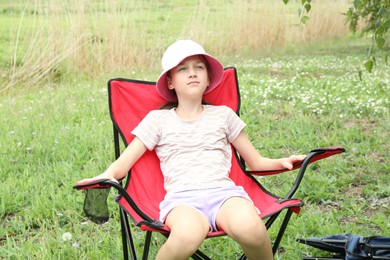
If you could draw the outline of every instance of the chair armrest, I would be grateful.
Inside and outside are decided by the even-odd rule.
[[[301,168],[305,161],[308,157],[310,155],[312,155],[308,161],[307,164],[313,163],[314,162],[334,155],[337,154],[345,152],[344,148],[340,146],[335,146],[333,147],[328,147],[315,149],[309,152],[307,157],[303,161],[293,165],[293,169],[287,169],[287,168],[278,170],[274,170],[252,171],[247,171],[248,174],[250,174],[258,176],[265,176],[277,174],[289,171],[295,170]]]
[[[119,184],[111,180],[107,179],[98,179],[100,180],[88,181],[87,181],[81,184],[74,185],[73,188],[78,190],[95,189],[105,189],[113,187],[119,189],[123,187]],[[124,179],[122,179],[118,181],[120,182]]]
[[[306,170],[307,166],[311,163],[337,154],[345,152],[344,148],[340,146],[333,146],[335,147],[330,147],[315,149],[309,152],[305,159],[302,162],[295,165],[292,170],[300,168],[296,178],[293,185],[287,195],[279,199],[279,203],[285,200],[291,199],[297,190],[302,180]],[[262,175],[269,175],[289,171],[288,169],[284,169],[276,171],[261,171]],[[248,172],[249,175],[253,172]],[[259,175],[261,174],[256,174]]]

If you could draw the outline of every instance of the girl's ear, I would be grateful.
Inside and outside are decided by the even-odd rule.
[[[167,79],[167,85],[169,90],[173,90],[174,88],[173,84],[172,86],[172,81],[170,77],[168,75],[166,79]]]

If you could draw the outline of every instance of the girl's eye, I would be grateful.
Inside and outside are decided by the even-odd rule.
[[[187,68],[184,67],[179,67],[178,71],[183,71]]]

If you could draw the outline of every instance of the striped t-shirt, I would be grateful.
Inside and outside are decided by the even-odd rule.
[[[220,187],[234,184],[232,180],[228,177],[230,171],[232,154],[230,143],[233,142],[246,125],[235,113],[233,110],[225,106],[218,106],[204,105],[203,113],[200,117],[192,121],[183,121],[177,115],[174,108],[169,110],[154,110],[149,113],[131,133],[138,137],[150,151],[155,149],[156,153],[160,160],[161,168],[164,178],[164,187],[167,192],[177,192],[188,190]]]

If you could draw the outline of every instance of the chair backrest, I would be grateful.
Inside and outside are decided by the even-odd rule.
[[[126,145],[130,143],[133,138],[131,134],[132,129],[146,116],[149,111],[158,109],[166,103],[159,95],[156,90],[154,82],[150,82],[124,79],[113,79],[108,82],[109,88],[109,104],[111,116],[114,124]],[[163,199],[165,195],[165,191],[163,185],[163,179],[158,158],[154,151],[147,151],[137,162],[132,168],[127,181],[125,188],[140,209],[148,216],[154,219],[159,219],[159,204]],[[240,96],[237,75],[235,68],[226,68],[224,72],[224,77],[220,84],[216,89],[204,96],[204,99],[207,103],[215,105],[225,105],[231,107],[239,116],[240,104]],[[255,181],[252,176],[245,174],[238,160],[233,148],[232,166],[230,177],[238,185],[243,186],[258,208],[271,204],[276,199],[267,193],[266,196],[258,196],[258,191],[262,189],[260,185]],[[142,222],[143,218],[138,215],[128,204],[124,198],[120,197],[117,201],[130,215],[136,223]],[[267,216],[268,212],[264,212],[262,208],[262,217]],[[274,209],[270,208],[270,212]]]

